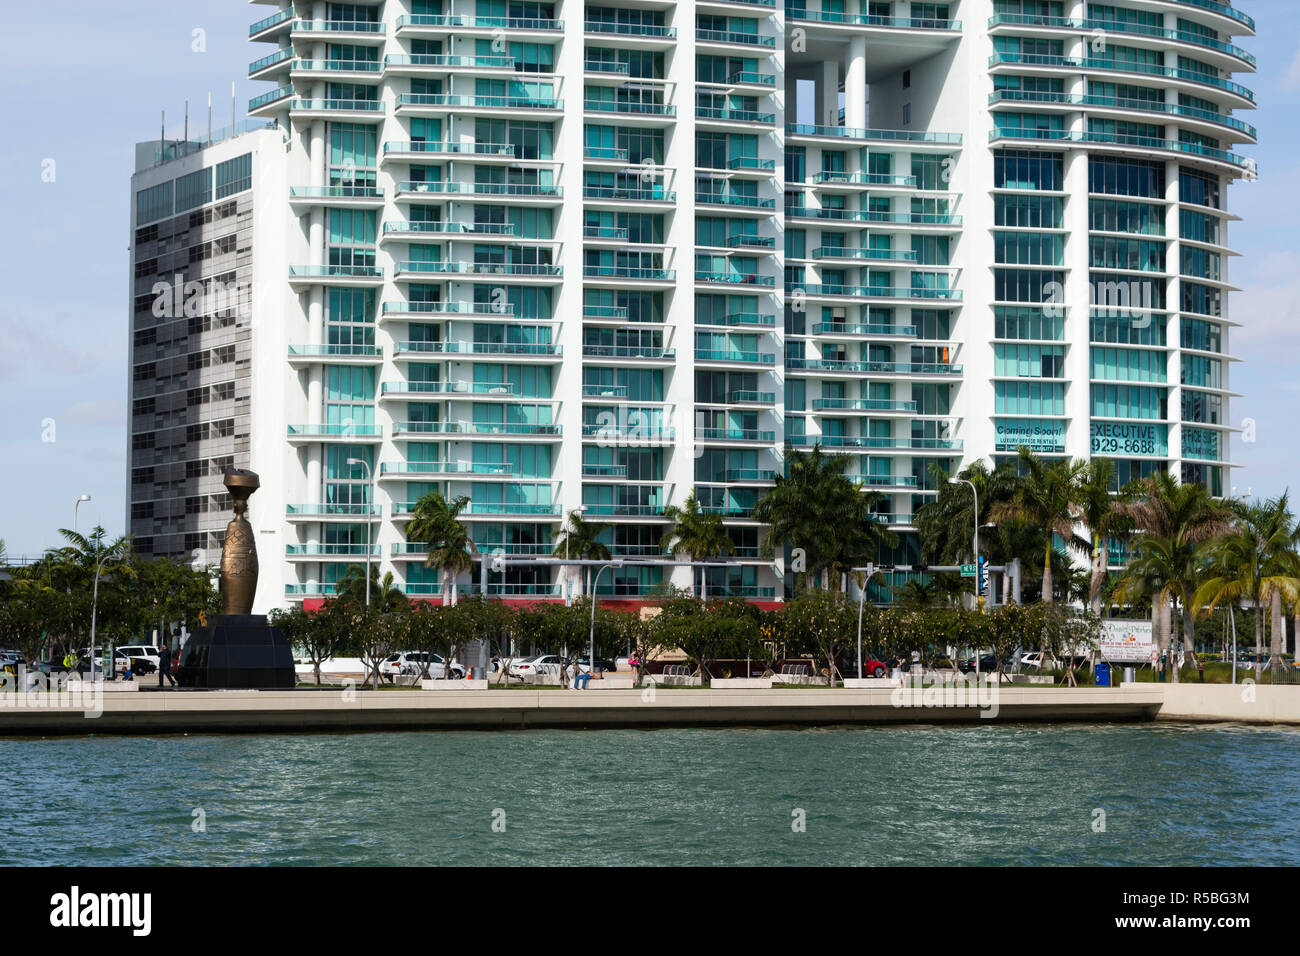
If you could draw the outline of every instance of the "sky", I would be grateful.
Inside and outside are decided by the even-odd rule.
[[[94,16],[85,0],[42,0],[7,4],[0,40],[0,106],[9,132],[0,139],[0,404],[0,536],[9,555],[35,555],[62,542],[57,529],[71,526],[77,496],[92,495],[79,509],[79,530],[102,524],[113,536],[125,532],[129,205],[135,143],[155,137],[165,110],[168,136],[180,137],[186,99],[192,135],[207,130],[207,95],[212,94],[214,129],[230,124],[230,82],[235,81],[240,120],[248,99],[270,87],[246,81],[247,64],[268,50],[246,41],[248,25],[271,9],[237,0],[116,0]],[[1242,255],[1230,263],[1230,279],[1244,291],[1231,295],[1231,352],[1242,361],[1232,370],[1234,424],[1248,429],[1231,440],[1236,493],[1270,497],[1295,484],[1300,442],[1300,375],[1292,373],[1300,345],[1300,0],[1239,0],[1236,5],[1257,20],[1257,37],[1236,39],[1259,59],[1259,73],[1235,78],[1256,92],[1259,109],[1237,114],[1260,129],[1261,143],[1238,150],[1258,160],[1260,179],[1231,187],[1228,207],[1244,221],[1229,226],[1229,245]]]

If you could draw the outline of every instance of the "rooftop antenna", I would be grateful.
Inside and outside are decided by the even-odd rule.
[[[234,81],[232,81],[231,88],[231,103],[232,115],[231,126],[233,132],[236,124],[236,85]]]
[[[160,132],[159,163],[165,161],[165,110],[161,111]]]
[[[212,93],[209,91],[207,99],[208,113],[208,126],[207,141],[210,146],[212,142]]]
[[[183,143],[188,144],[188,99],[185,102],[185,113]]]

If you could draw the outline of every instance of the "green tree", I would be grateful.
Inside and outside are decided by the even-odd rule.
[[[1070,547],[1087,551],[1088,543],[1076,535],[1074,529],[1076,517],[1075,504],[1079,479],[1085,465],[1074,460],[1050,461],[1039,457],[1024,446],[1020,446],[1018,460],[1022,471],[1008,500],[998,504],[991,512],[994,521],[1009,519],[1022,521],[1045,530],[1046,541],[1043,552],[1042,602],[1052,603],[1054,595],[1052,560],[1053,556],[1052,535],[1058,536]]]
[[[694,488],[682,507],[670,505],[665,508],[664,515],[673,523],[672,527],[662,538],[660,547],[673,556],[685,555],[691,561],[711,561],[723,555],[732,553],[735,547],[726,532],[720,515],[708,513],[702,510]],[[701,567],[700,572],[699,596],[702,601],[706,599],[706,568]]]
[[[479,552],[459,516],[470,501],[468,496],[461,496],[450,502],[439,491],[429,491],[416,502],[407,530],[408,540],[425,544],[428,549],[425,565],[438,570],[443,581],[442,595],[444,603],[456,603],[458,593],[456,580],[458,575],[473,570],[473,556]]]
[[[567,523],[558,534],[556,546],[552,553],[555,557],[573,558],[580,560],[610,561],[611,554],[606,544],[599,538],[613,526],[607,523],[585,521],[580,511],[574,510],[569,513]],[[590,566],[586,566],[579,595],[586,596],[590,590],[589,585],[591,575]],[[566,573],[571,569],[566,567]]]

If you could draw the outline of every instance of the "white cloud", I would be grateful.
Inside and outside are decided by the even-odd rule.
[[[117,400],[81,401],[60,412],[57,417],[59,421],[81,424],[103,424],[122,425],[125,420],[125,403]]]
[[[1243,277],[1233,276],[1233,282],[1243,289],[1231,296],[1229,315],[1242,326],[1232,331],[1232,353],[1248,361],[1248,365],[1257,362],[1270,365],[1293,365],[1300,354],[1300,252],[1280,251],[1266,255]]]
[[[1300,49],[1298,49],[1287,70],[1282,83],[1283,89],[1290,91],[1300,89]]]

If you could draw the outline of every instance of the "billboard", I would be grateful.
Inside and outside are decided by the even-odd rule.
[[[1153,641],[1152,622],[1147,620],[1129,620],[1111,619],[1101,621],[1101,633],[1099,643],[1099,653],[1103,659],[1114,662],[1137,663],[1154,661],[1157,656],[1157,649]]]

